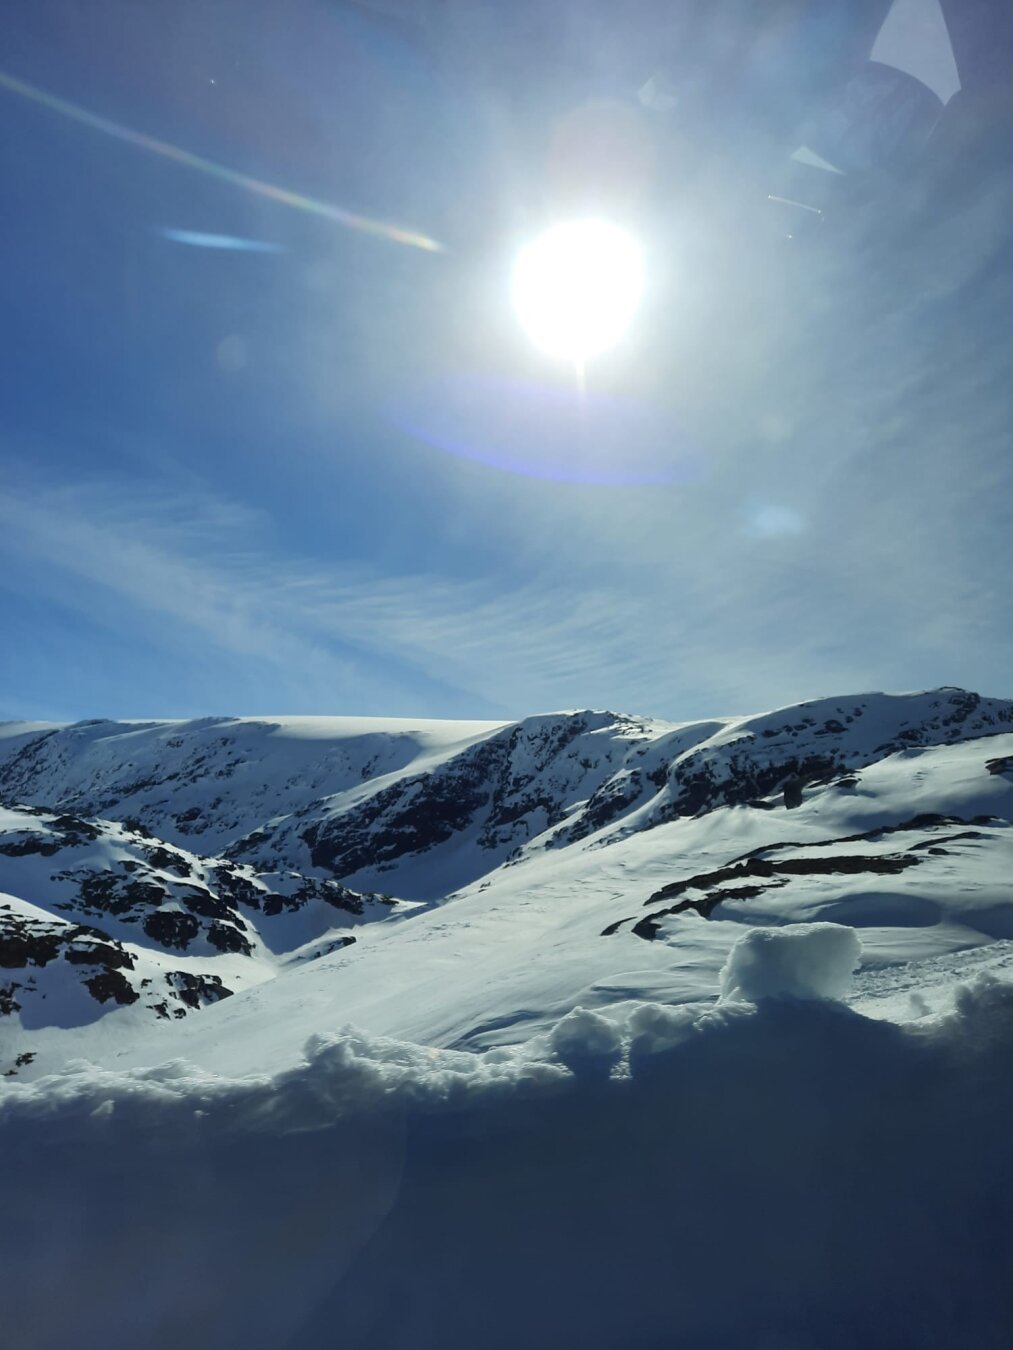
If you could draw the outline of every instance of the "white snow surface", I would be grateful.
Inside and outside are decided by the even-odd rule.
[[[1006,1350],[1013,1325],[1013,1157],[1008,1128],[1013,1079],[1013,703],[944,690],[828,699],[761,715],[682,725],[585,711],[502,725],[279,718],[0,729],[0,924],[81,924],[79,899],[53,876],[64,855],[24,851],[90,821],[94,836],[69,846],[79,867],[152,866],[150,849],[169,845],[208,889],[227,867],[262,887],[286,873],[413,901],[345,915],[316,900],[275,916],[289,936],[272,944],[264,906],[240,908],[251,951],[165,950],[111,916],[87,918],[134,958],[130,980],[218,976],[234,995],[173,1017],[90,999],[64,957],[14,972],[0,945],[0,979],[34,980],[31,1000],[0,1022],[0,1128],[9,1252],[0,1266],[0,1304],[12,1346],[278,1347],[665,1346],[810,1350],[966,1345]],[[157,909],[186,909],[179,877],[155,866],[167,893]],[[785,810],[780,790],[792,775],[803,779],[801,806]]]
[[[753,1003],[768,998],[839,999],[848,992],[854,972],[860,962],[862,947],[856,931],[844,925],[829,923],[787,925],[781,929],[757,928],[746,933],[734,944],[720,973],[721,999],[742,999]]]

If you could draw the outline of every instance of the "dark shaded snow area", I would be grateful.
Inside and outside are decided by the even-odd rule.
[[[835,1350],[973,1346],[1006,1350],[1013,1327],[1013,1158],[1008,1127],[1013,1105],[1013,987],[987,979],[960,986],[948,1014],[906,1025],[870,1019],[826,998],[741,1000],[743,979],[754,995],[798,986],[800,970],[817,993],[835,987],[854,957],[851,932],[822,927],[753,948],[725,969],[725,999],[710,1007],[633,1004],[612,1019],[579,1009],[527,1046],[472,1056],[348,1033],[311,1040],[302,1063],[272,1076],[227,1079],[177,1063],[116,1074],[83,1062],[54,1077],[9,1087],[0,1110],[6,1252],[0,1275],[5,1343],[29,1350],[68,1345],[318,1350],[322,1347],[698,1347],[702,1350]]]

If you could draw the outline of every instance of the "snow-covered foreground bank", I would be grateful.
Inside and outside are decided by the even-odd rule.
[[[1013,1345],[1013,702],[939,690],[821,700],[757,716],[678,725],[602,712],[560,713],[504,725],[248,719],[0,727],[0,1155],[5,1241],[0,1273],[0,1348],[385,1349],[389,1347],[629,1347],[633,1350],[871,1350]]]
[[[86,1065],[9,1089],[0,1108],[6,1250],[0,1281],[6,1343],[20,1347],[280,1347],[681,1347],[831,1350],[935,1346],[1006,1350],[1013,1322],[1013,1173],[1008,1130],[1013,1102],[1013,987],[985,979],[958,987],[950,1013],[904,1026],[867,1018],[833,1001],[776,999],[680,1008],[638,1003],[615,1019],[578,1011],[526,1046],[471,1055],[344,1033],[311,1041],[300,1064],[271,1076],[230,1078],[175,1064],[117,1074]],[[752,978],[776,990],[787,966],[752,953]],[[816,984],[827,978],[825,960],[815,951],[790,958],[793,979],[812,962]]]

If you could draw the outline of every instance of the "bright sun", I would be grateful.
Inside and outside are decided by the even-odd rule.
[[[638,243],[623,229],[604,221],[588,220],[557,225],[526,246],[519,254],[514,267],[512,287],[514,305],[523,327],[535,344],[548,354],[580,363],[614,345],[625,331],[639,303],[643,287],[643,261]]]

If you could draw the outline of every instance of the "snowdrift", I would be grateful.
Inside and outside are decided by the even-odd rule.
[[[986,979],[959,988],[951,1012],[905,1026],[869,1019],[830,1000],[774,997],[679,1008],[639,1003],[607,1017],[581,1009],[524,1046],[471,1055],[345,1032],[309,1041],[302,1063],[275,1075],[232,1079],[176,1063],[118,1074],[81,1062],[59,1075],[6,1087],[0,1102],[7,1250],[0,1279],[6,1343],[30,1350],[66,1345],[318,1350],[322,1347],[604,1347],[799,1348],[1008,1346],[1013,1319],[1013,1162],[1007,1129],[1013,1102],[1013,986]],[[787,960],[752,952],[753,977],[774,993]],[[795,965],[838,974],[808,934],[792,954]]]

